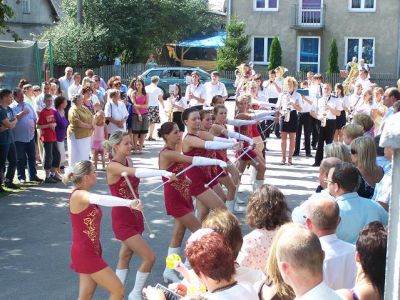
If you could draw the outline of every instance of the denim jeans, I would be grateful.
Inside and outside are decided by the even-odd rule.
[[[34,137],[29,143],[21,142],[15,142],[16,149],[17,153],[17,171],[18,179],[21,180],[21,179],[26,180],[25,170],[27,166],[30,180],[31,179],[37,176],[36,162],[35,141]]]
[[[43,143],[44,147],[44,168],[45,170],[49,170],[52,168],[59,168],[60,166],[60,154],[58,150],[57,143],[58,142],[45,142]]]
[[[16,168],[17,159],[16,152],[16,148],[14,143],[10,143],[12,144],[6,144],[0,145],[0,184],[3,183],[4,179],[5,167],[7,159],[9,163],[8,165],[7,172],[5,178],[12,182],[15,174]]]

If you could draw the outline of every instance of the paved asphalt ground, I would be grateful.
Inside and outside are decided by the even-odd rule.
[[[24,191],[6,196],[0,199],[0,299],[36,300],[55,299],[76,299],[78,294],[78,275],[69,269],[71,238],[71,228],[67,203],[71,188],[60,184],[43,184],[31,187]],[[290,207],[292,208],[308,197],[317,186],[318,178],[317,168],[310,167],[313,162],[313,158],[300,157],[294,160],[294,166],[280,166],[280,141],[273,136],[268,142],[266,182],[275,185],[281,189],[286,196]],[[163,200],[163,190],[161,189],[156,193],[142,199],[145,205],[145,213],[156,236],[153,240],[149,240],[147,230],[145,236],[158,258],[149,280],[149,285],[162,281],[162,274],[165,264],[165,258],[173,223],[171,218],[166,215]],[[118,256],[119,242],[113,238],[109,208],[103,208],[103,213],[101,237],[104,259],[114,269]],[[160,141],[146,143],[145,154],[132,156],[134,166],[153,168],[157,168],[157,155],[164,144]],[[135,275],[139,262],[138,257],[133,257],[126,287],[128,292],[133,288]],[[242,198],[247,198],[251,190],[248,173],[244,173],[240,189]],[[160,179],[142,180],[139,188],[142,194],[160,184]],[[108,193],[104,172],[98,172],[98,184],[93,192]],[[94,299],[107,299],[109,295],[102,289],[98,287]],[[244,221],[244,215],[238,215],[242,222],[243,234],[250,230]]]

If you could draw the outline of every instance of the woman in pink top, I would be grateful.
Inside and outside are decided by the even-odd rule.
[[[146,134],[148,133],[149,122],[148,113],[148,97],[146,94],[145,87],[143,79],[139,76],[131,81],[128,91],[128,96],[133,105],[133,122],[132,126],[133,140],[133,151],[141,155]]]
[[[289,214],[289,210],[283,193],[277,188],[271,185],[265,184],[260,187],[250,196],[246,215],[247,223],[253,230],[243,238],[243,243],[236,261],[242,266],[252,268],[257,270],[264,271],[272,242],[274,236],[280,226],[290,221]]]

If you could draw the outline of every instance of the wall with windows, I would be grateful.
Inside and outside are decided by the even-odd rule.
[[[245,21],[247,34],[251,35],[250,44],[252,50],[249,60],[253,60],[257,70],[264,71],[268,61],[270,42],[274,36],[278,36],[282,47],[283,65],[291,70],[306,69],[314,70],[319,66],[319,72],[326,72],[329,48],[332,39],[336,38],[339,54],[339,67],[344,68],[345,64],[355,56],[359,59],[363,58],[371,65],[373,72],[382,73],[399,74],[399,52],[400,0],[321,0],[325,11],[325,26],[322,30],[295,29],[291,28],[294,8],[302,5],[311,7],[319,0],[232,0],[232,15],[237,15],[239,19]]]
[[[55,20],[55,16],[53,11],[48,0],[21,0],[18,5],[15,0],[6,0],[6,3],[13,8],[14,13],[14,17],[7,22],[11,27],[22,39],[27,39],[32,40],[32,34],[37,35],[43,32],[44,27],[53,25],[53,21]],[[11,37],[8,35],[1,35],[0,39],[7,39]]]

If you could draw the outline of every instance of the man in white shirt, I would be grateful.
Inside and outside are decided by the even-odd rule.
[[[322,249],[321,244],[317,236],[302,225],[294,224],[287,224],[281,229],[284,230],[277,243],[276,256],[280,273],[283,279],[293,290],[296,296],[296,300],[337,300],[342,299],[338,294],[323,282],[323,267],[324,253]]]
[[[381,134],[387,119],[392,115],[394,114],[394,110],[393,106],[396,101],[400,100],[400,92],[397,88],[391,87],[385,91],[383,98],[383,102],[386,107],[388,108],[386,113],[383,117],[381,124],[380,131],[379,129],[379,134]]]
[[[302,111],[298,113],[298,125],[296,135],[296,139],[295,148],[293,156],[300,156],[300,146],[302,131],[303,126],[304,128],[304,146],[306,153],[306,157],[312,157],[311,150],[311,144],[310,140],[311,134],[311,120],[312,118],[310,114],[311,108],[312,108],[313,100],[308,96],[301,95],[302,99]],[[309,92],[308,85],[307,81],[303,81],[301,89]]]
[[[307,215],[306,224],[307,228],[318,236],[325,255],[323,267],[324,281],[329,287],[335,290],[340,289],[350,289],[354,287],[357,270],[355,259],[355,246],[339,239],[336,235],[336,229],[340,221],[340,210],[338,205],[335,200],[330,197],[326,197],[316,201],[311,201],[307,207]]]
[[[59,78],[60,88],[61,89],[63,93],[65,98],[69,100],[68,89],[73,83],[74,82],[72,77],[73,73],[73,71],[72,67],[66,67],[65,70],[65,75]]]
[[[269,75],[269,79],[263,82],[263,86],[265,90],[265,94],[267,95],[268,101],[270,103],[276,104],[278,100],[279,95],[282,91],[282,86],[276,80],[276,71],[274,70],[269,70],[268,75]],[[274,127],[274,132],[277,138],[280,138],[280,135],[279,124],[275,124]],[[273,121],[267,121],[267,126],[271,125]],[[267,133],[266,137],[269,137],[269,133]]]
[[[371,83],[369,79],[368,78],[368,72],[365,70],[361,70],[360,73],[359,77],[356,82],[355,84],[361,83],[363,91],[365,91],[370,88]]]
[[[313,75],[312,79],[312,83],[309,87],[309,98],[314,100],[319,98],[322,97],[323,93],[323,89],[322,80],[323,78],[321,74],[318,73]],[[319,125],[317,120],[313,118],[311,118],[311,132],[312,136],[311,145],[314,150],[318,149],[317,148],[318,139],[319,133]]]
[[[218,95],[222,97],[224,101],[228,98],[228,94],[225,86],[224,83],[223,83],[219,81],[220,76],[218,72],[214,70],[211,74],[211,81],[205,83],[204,86],[205,91],[206,95],[206,102],[204,102],[208,105],[211,105],[211,100],[212,102],[213,97]]]
[[[149,119],[150,124],[149,126],[149,130],[148,141],[156,141],[153,137],[154,128],[156,123],[160,123],[160,112],[159,103],[162,107],[164,113],[165,109],[163,97],[163,91],[157,86],[159,82],[159,76],[151,76],[151,84],[145,87],[146,94],[148,95],[149,103],[148,101]]]
[[[46,81],[47,82],[43,82],[41,88],[42,86],[42,91],[34,100],[34,105],[33,107],[37,115],[45,108],[44,98],[46,94],[50,94],[50,83]],[[54,107],[54,102],[52,105],[53,109]]]
[[[329,191],[327,188],[327,181],[329,170],[342,162],[341,160],[335,157],[330,157],[324,159],[321,163],[319,170],[319,185],[316,190],[314,194],[313,194],[305,201],[298,206],[293,209],[292,214],[292,221],[299,224],[306,225],[307,212],[306,214],[308,204],[312,201],[321,199],[321,197],[325,198],[330,196]]]
[[[206,93],[204,87],[204,86],[200,81],[200,75],[197,71],[193,71],[191,74],[192,80],[190,85],[187,85],[185,93],[185,98],[190,100],[189,101],[189,106],[199,108],[197,109],[202,110],[206,100]]]
[[[71,101],[73,97],[74,96],[80,93],[81,87],[82,87],[80,83],[81,81],[81,76],[78,72],[74,73],[72,78],[74,82],[70,85],[68,89],[68,93],[69,101]]]
[[[317,151],[315,157],[315,162],[312,166],[319,166],[323,158],[323,152],[325,143],[328,144],[332,143],[334,135],[336,128],[336,117],[339,116],[343,108],[341,102],[335,97],[331,96],[331,86],[328,82],[323,85],[323,97],[315,100],[311,109],[310,115],[315,119],[316,119],[319,127],[319,131]]]

